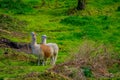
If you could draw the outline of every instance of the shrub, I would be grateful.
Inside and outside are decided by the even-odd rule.
[[[27,25],[26,22],[27,21],[21,21],[8,15],[2,14],[0,14],[0,25],[1,29],[6,30],[12,30],[16,31],[14,30],[18,31],[19,29],[19,31]]]
[[[100,31],[100,29],[95,26],[86,26],[82,27],[83,30],[82,31],[83,35],[87,38],[96,40],[97,39],[103,38],[102,37],[102,31]]]
[[[33,11],[32,7],[29,5],[25,3],[21,0],[1,0],[0,3],[0,8],[4,9],[9,12],[17,14],[25,14]]]
[[[88,67],[83,67],[83,72],[86,77],[92,77],[93,75],[91,69]]]
[[[81,31],[82,32],[77,33],[77,36],[83,37],[84,35],[85,38],[94,39],[94,40],[98,39],[102,39],[102,34],[103,34],[99,27],[96,25],[101,24],[101,21],[104,20],[104,21],[107,20],[107,16],[102,16],[99,18],[100,17],[96,18],[96,21],[93,17],[83,16],[84,17],[76,16],[71,16],[66,18],[60,21],[62,22],[60,23],[72,25],[76,27],[79,27]]]
[[[76,16],[71,16],[66,18],[62,20],[61,19],[61,23],[65,24],[69,24],[77,26],[82,26],[88,24],[93,24],[91,23],[95,21],[92,20],[95,20],[91,17],[87,17],[87,16],[82,17]]]
[[[120,6],[118,6],[117,11],[120,11]]]

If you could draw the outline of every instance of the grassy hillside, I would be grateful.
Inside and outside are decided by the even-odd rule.
[[[93,60],[99,57],[100,58],[102,57],[98,55],[101,55],[103,56],[112,62],[112,63],[107,62],[110,65],[105,65],[104,69],[106,73],[112,73],[113,77],[109,79],[119,79],[120,77],[120,68],[120,36],[120,32],[119,34],[120,28],[120,4],[120,0],[106,0],[108,1],[102,0],[97,1],[95,0],[86,0],[86,6],[85,10],[79,11],[78,12],[75,8],[77,4],[77,0],[73,1],[74,0],[46,0],[45,4],[43,4],[42,0],[1,0],[0,3],[0,79],[16,78],[17,80],[21,78],[26,79],[30,77],[28,76],[36,77],[32,79],[47,79],[44,77],[46,74],[48,79],[52,80],[52,77],[56,79],[65,80],[70,78],[75,79],[75,80],[79,78],[74,78],[77,74],[76,67],[72,67],[68,63],[68,65],[64,64],[65,63],[75,59],[79,60],[78,58],[74,57],[77,53],[84,62],[84,58],[89,57],[90,61],[86,59],[87,62],[85,62],[84,66],[79,66],[80,70],[85,70],[82,72],[84,72],[81,78],[83,79],[83,75],[85,78],[92,79],[101,78],[110,78],[106,75],[105,77],[100,74],[99,78],[96,74],[100,72],[96,67],[94,68],[99,71],[96,72],[92,69],[88,69],[94,66],[94,63],[99,64],[101,67],[102,62],[98,63]],[[37,59],[34,55],[26,53],[25,51],[22,52],[23,49],[19,50],[18,49],[14,49],[9,45],[7,45],[7,43],[11,43],[23,45],[24,44],[29,44],[31,41],[31,37],[30,33],[33,32],[33,31],[37,33],[37,42],[40,43],[41,41],[41,35],[45,34],[49,37],[48,38],[47,42],[54,42],[58,44],[60,49],[57,62],[57,68],[61,70],[57,73],[55,68],[52,72],[47,69],[49,69],[52,67],[48,64],[47,66],[37,66]],[[68,71],[70,75],[65,75],[68,73],[63,73],[61,68],[59,68],[59,65],[63,65],[64,63],[63,70],[67,70],[66,67],[72,72]],[[103,53],[107,53],[103,50],[105,48],[99,49],[100,45],[104,45],[107,49],[108,50],[107,55]],[[89,48],[87,53],[87,47],[81,47],[86,44],[90,47],[90,51]],[[104,62],[105,59],[98,59],[98,61],[101,60]],[[44,72],[47,70],[49,71],[48,72]],[[90,45],[95,45],[91,47]],[[91,49],[96,49],[92,51]],[[79,52],[82,51],[83,49],[83,52]],[[88,56],[85,55],[90,55]]]

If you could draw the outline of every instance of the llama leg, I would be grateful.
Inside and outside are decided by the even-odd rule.
[[[43,66],[46,65],[47,58],[44,58],[42,64]]]
[[[42,65],[44,66],[45,65],[45,61],[43,59]]]
[[[54,57],[52,55],[51,60],[51,64],[54,65]]]
[[[54,57],[54,65],[56,62],[57,58],[57,54],[55,54]]]
[[[46,63],[47,59],[45,57],[44,59],[44,65],[46,65]]]
[[[38,67],[40,64],[40,56],[38,54]]]

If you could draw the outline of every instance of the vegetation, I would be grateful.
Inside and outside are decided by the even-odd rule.
[[[86,0],[84,10],[77,10],[76,8],[78,5],[77,0],[20,0],[0,0],[0,80],[9,79],[14,79],[18,80],[23,79],[36,79],[47,80],[45,79],[54,80],[52,79],[61,80],[68,80],[72,79],[76,80],[85,79],[120,79],[120,32],[119,34],[120,28],[120,0]],[[31,41],[30,32],[34,32],[33,31],[37,33],[37,42],[40,43],[41,39],[41,35],[46,34],[48,37],[47,42],[54,42],[58,44],[60,49],[57,61],[57,65],[52,68],[49,64],[49,60],[47,66],[37,66],[37,57],[29,53],[26,47]]]

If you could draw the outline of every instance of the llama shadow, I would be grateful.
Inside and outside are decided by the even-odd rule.
[[[29,54],[33,52],[32,51],[31,48],[30,43],[23,43],[13,42],[8,39],[4,38],[0,38],[0,47],[7,48],[11,48],[19,52],[24,52]]]

